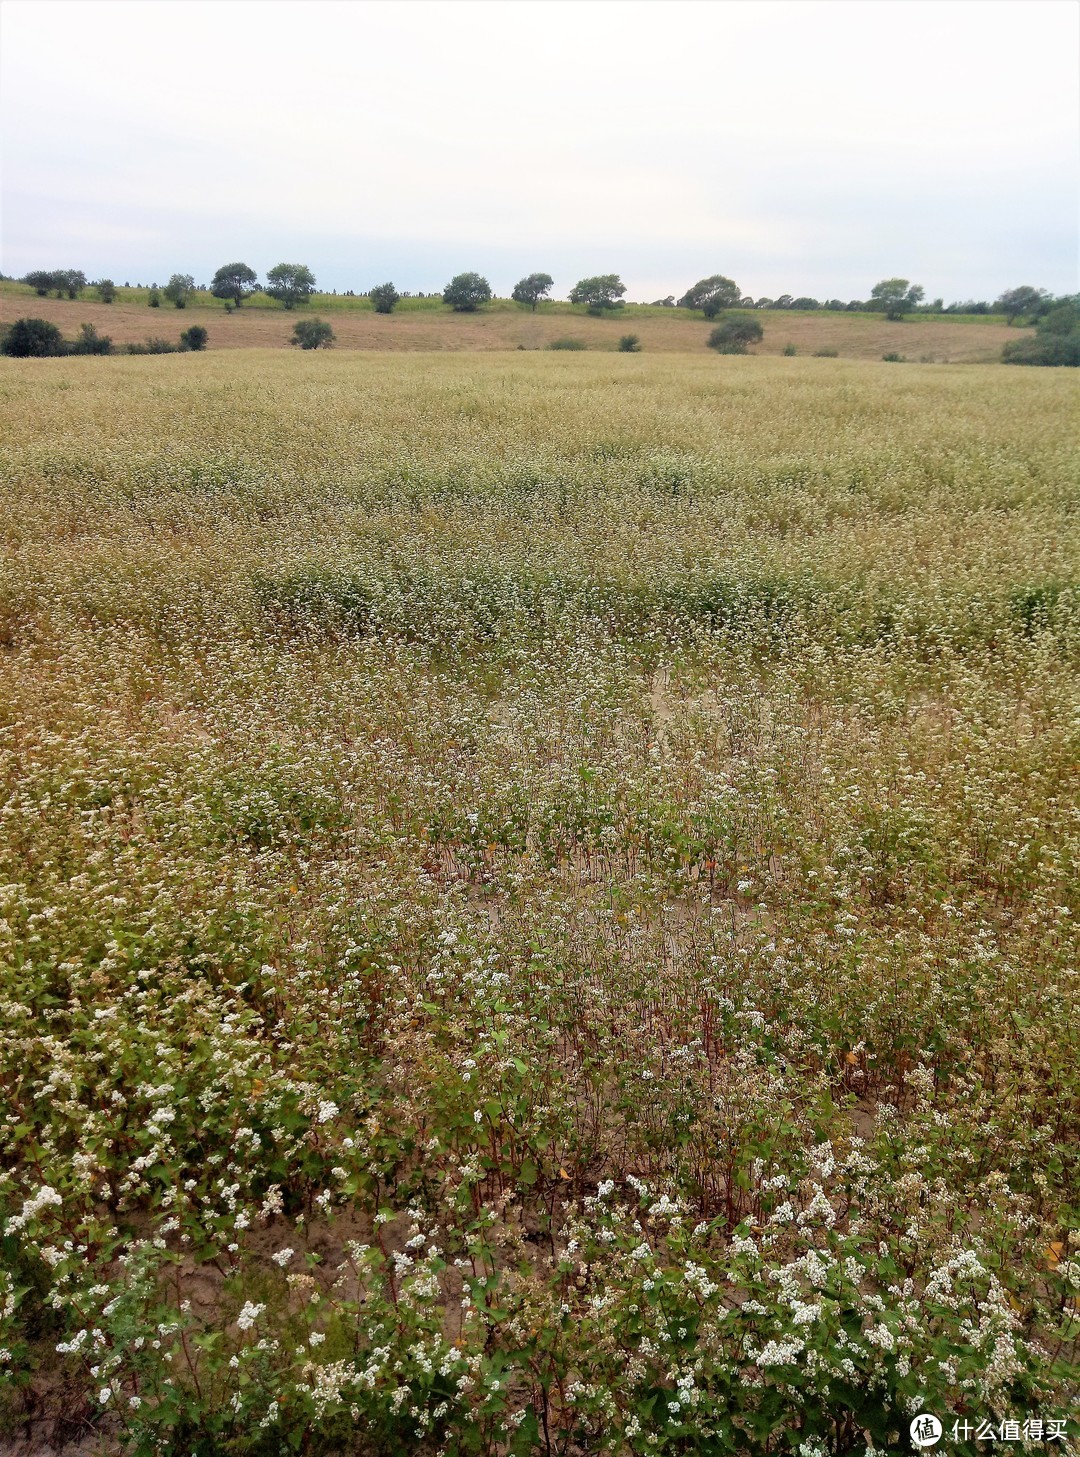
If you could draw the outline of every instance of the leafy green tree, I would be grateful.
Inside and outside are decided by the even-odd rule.
[[[152,308],[160,308],[161,304],[161,295],[156,285],[151,287],[148,296],[148,306]]]
[[[194,325],[182,332],[180,338],[181,348],[186,351],[202,351],[206,349],[208,333],[204,326]]]
[[[70,300],[75,300],[87,285],[86,274],[79,270],[61,270],[54,277],[54,285],[57,290],[58,297],[65,292]]]
[[[56,271],[40,270],[34,270],[26,275],[22,281],[27,285],[33,288],[39,297],[44,297],[58,286],[56,282],[57,276]]]
[[[553,285],[553,278],[545,273],[535,273],[522,278],[514,287],[511,297],[514,301],[530,306],[534,313],[539,301],[548,296]]]
[[[294,326],[291,344],[306,350],[331,347],[336,337],[330,324],[319,319],[306,319],[297,322]]]
[[[894,278],[880,281],[871,290],[870,309],[880,311],[884,311],[888,319],[896,321],[903,319],[904,315],[914,309],[924,297],[924,289],[917,285],[910,285],[908,280],[903,278]]]
[[[286,310],[292,310],[297,304],[306,302],[315,290],[316,281],[312,272],[306,265],[281,263],[268,270],[265,292],[271,297],[282,303]]]
[[[232,301],[235,307],[241,306],[243,299],[258,289],[257,273],[244,263],[232,263],[223,266],[217,270],[211,283],[211,292],[213,296]]]
[[[451,305],[452,309],[459,312],[474,312],[483,304],[489,302],[492,297],[492,292],[488,281],[477,273],[471,272],[456,275],[443,291],[443,301]]]
[[[391,281],[373,287],[369,293],[375,312],[383,314],[390,314],[401,298]]]
[[[33,318],[21,318],[13,323],[0,339],[0,354],[18,358],[58,356],[67,353],[67,347],[57,326],[45,320]]]
[[[746,354],[750,343],[760,342],[763,337],[763,327],[757,319],[730,318],[725,320],[712,330],[707,341],[707,346],[722,354]]]
[[[111,304],[115,301],[116,295],[116,288],[114,282],[110,279],[102,279],[96,285],[97,290],[100,301],[107,304]]]
[[[570,294],[570,302],[576,304],[586,304],[590,313],[599,314],[605,309],[621,308],[626,288],[617,274],[610,274],[586,278],[579,281]]]
[[[195,282],[193,276],[187,275],[174,274],[170,278],[163,291],[165,297],[178,309],[185,309],[190,296],[195,290]]]
[[[1029,286],[1019,286],[1002,293],[996,302],[996,307],[1005,313],[1008,326],[1012,326],[1018,317],[1028,317],[1039,313],[1048,296],[1046,291]]]
[[[707,318],[714,318],[723,309],[739,306],[741,299],[739,287],[730,279],[721,275],[714,275],[698,281],[678,301],[678,307],[701,309]]]

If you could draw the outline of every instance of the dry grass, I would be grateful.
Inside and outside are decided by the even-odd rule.
[[[340,349],[390,351],[535,350],[563,337],[578,337],[594,350],[615,350],[620,336],[630,330],[639,336],[645,352],[696,352],[704,348],[711,326],[678,310],[664,316],[630,315],[608,318],[502,310],[466,315],[431,310],[403,311],[387,317],[366,311],[328,310]],[[756,352],[778,356],[790,342],[801,355],[835,348],[841,357],[876,361],[892,351],[916,361],[961,363],[998,361],[1004,343],[1021,332],[997,321],[961,322],[946,318],[920,318],[894,324],[882,319],[831,313],[766,313],[761,316],[766,337]],[[295,320],[310,313],[247,307],[229,316],[220,306],[152,309],[132,302],[106,305],[89,298],[74,301],[37,298],[28,292],[0,292],[0,326],[24,316],[47,318],[72,338],[82,323],[90,322],[120,345],[158,335],[173,339],[193,323],[208,328],[211,349],[287,347]]]

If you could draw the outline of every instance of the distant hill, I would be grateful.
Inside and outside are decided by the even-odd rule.
[[[151,336],[178,337],[181,330],[197,323],[209,329],[209,349],[287,347],[295,320],[315,314],[331,317],[339,349],[432,351],[542,349],[561,338],[579,338],[590,350],[616,350],[621,334],[636,333],[644,350],[652,352],[703,351],[712,325],[697,311],[634,304],[601,318],[590,317],[584,307],[561,303],[542,304],[535,313],[508,300],[496,300],[476,314],[454,314],[438,297],[403,299],[392,315],[376,315],[368,298],[317,294],[309,305],[289,312],[264,295],[256,295],[235,312],[227,313],[222,302],[201,291],[185,310],[148,307],[148,289],[119,288],[113,305],[100,303],[90,288],[76,301],[40,298],[24,284],[0,283],[0,326],[24,316],[46,318],[72,337],[86,321],[121,345]],[[799,356],[835,349],[839,357],[878,360],[888,353],[923,362],[997,362],[1004,343],[1028,331],[1007,325],[1000,316],[915,314],[896,324],[879,314],[814,311],[765,310],[752,312],[764,327],[764,339],[753,352],[777,356],[793,345]]]

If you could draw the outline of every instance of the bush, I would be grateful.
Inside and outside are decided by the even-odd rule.
[[[128,343],[127,348],[127,353],[132,355],[165,354],[178,352],[181,346],[161,337],[149,337],[142,343]]]
[[[839,357],[839,351],[835,348],[822,348],[814,352],[812,357],[819,358],[834,358]]]
[[[883,354],[882,358],[883,362],[906,362],[905,357],[896,352],[891,352]]]
[[[1023,365],[1080,367],[1080,311],[1075,303],[1068,301],[1057,305],[1044,314],[1038,321],[1036,335],[1013,341],[1006,345],[1002,354],[1002,362]]]
[[[330,324],[320,319],[299,320],[294,326],[291,345],[300,347],[305,350],[313,350],[323,347],[327,348],[332,345],[336,337]]]
[[[19,358],[59,356],[69,352],[58,328],[48,321],[34,318],[23,318],[16,321],[6,330],[0,342],[0,352],[7,356]]]
[[[96,287],[100,301],[107,304],[111,304],[115,301],[116,293],[116,288],[114,282],[109,279],[102,279],[97,283]]]
[[[640,352],[642,347],[638,336],[634,334],[628,334],[620,337],[618,345],[618,352]]]
[[[148,306],[152,308],[159,308],[161,304],[161,297],[159,291],[156,286],[150,289],[148,297]]]
[[[782,351],[783,356],[788,357],[793,357],[797,355],[797,348],[795,344],[789,342],[784,347]]]
[[[760,322],[754,319],[729,318],[712,330],[707,341],[707,346],[722,354],[746,354],[750,343],[760,342],[763,337],[763,330]]]
[[[577,338],[567,337],[557,339],[552,341],[546,346],[549,350],[568,351],[581,351],[588,348],[586,342]]]
[[[401,297],[390,281],[376,286],[370,290],[369,296],[372,301],[375,312],[382,314],[390,314]]]
[[[74,354],[87,355],[109,355],[112,351],[112,339],[108,336],[99,335],[94,324],[85,323],[80,326],[80,335],[70,347],[70,352]]]
[[[206,349],[208,334],[207,330],[203,326],[195,325],[181,332],[180,341],[182,350],[199,352]]]

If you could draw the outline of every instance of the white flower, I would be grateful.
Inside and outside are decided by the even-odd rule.
[[[48,1185],[43,1185],[34,1196],[24,1201],[20,1214],[9,1218],[5,1226],[5,1234],[11,1234],[22,1228],[33,1218],[48,1206],[61,1206],[63,1201],[57,1191]]]
[[[339,1111],[338,1105],[330,1100],[324,1100],[319,1102],[318,1109],[318,1122],[321,1124],[327,1123],[338,1115]]]
[[[791,1364],[804,1348],[805,1343],[796,1339],[790,1339],[784,1342],[769,1341],[756,1358],[756,1365],[763,1367],[773,1365]]]
[[[240,1330],[245,1331],[251,1328],[257,1319],[265,1309],[265,1304],[254,1304],[246,1301],[237,1318],[237,1324]]]
[[[101,1388],[98,1394],[98,1400],[102,1405],[106,1404],[110,1400],[112,1395],[111,1388],[106,1386]]]
[[[294,1251],[291,1247],[286,1247],[270,1257],[279,1267],[284,1268],[294,1255]]]

